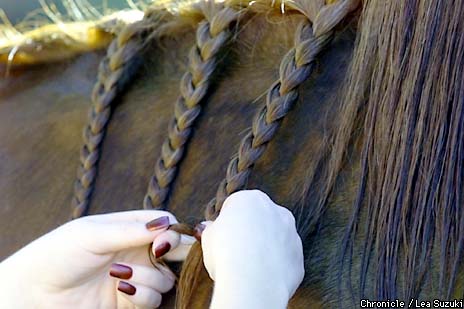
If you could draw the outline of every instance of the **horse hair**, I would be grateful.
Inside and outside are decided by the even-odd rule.
[[[97,80],[91,96],[92,104],[89,114],[89,123],[85,126],[83,135],[84,143],[80,153],[80,160],[77,173],[77,178],[74,184],[74,193],[71,204],[72,210],[72,218],[77,218],[87,214],[92,192],[94,188],[97,175],[97,167],[100,156],[100,149],[111,115],[111,108],[118,94],[122,92],[137,71],[139,62],[137,58],[143,49],[154,39],[167,34],[171,34],[184,24],[182,20],[173,20],[173,16],[165,10],[151,8],[146,11],[143,20],[126,26],[120,31],[118,35],[109,45],[106,56],[100,62]]]
[[[191,135],[194,123],[201,112],[201,104],[209,88],[211,78],[216,68],[219,53],[232,36],[231,25],[239,18],[239,11],[231,7],[213,4],[212,2],[203,2],[202,9],[205,19],[198,26],[196,34],[196,44],[190,49],[188,70],[183,76],[180,83],[180,90],[181,94],[174,106],[174,118],[169,125],[168,137],[164,142],[161,149],[161,155],[155,164],[154,173],[149,182],[148,189],[143,202],[144,209],[165,209],[170,187],[176,176],[178,167],[184,154],[186,145]]]
[[[79,217],[83,215],[87,212],[92,191],[94,187],[97,171],[97,165],[100,155],[100,147],[102,143],[111,112],[111,106],[117,95],[123,89],[130,77],[135,72],[134,67],[134,58],[140,50],[142,45],[141,30],[145,28],[133,24],[124,28],[118,36],[113,40],[108,48],[106,56],[104,57],[99,66],[98,78],[92,93],[92,106],[89,115],[89,123],[85,126],[83,135],[84,141],[84,145],[81,150],[80,157],[80,162],[77,173],[77,178],[74,185],[74,195],[72,200],[73,218]]]
[[[283,118],[288,113],[298,96],[298,88],[312,73],[315,59],[331,39],[333,34],[333,28],[351,11],[357,7],[358,1],[347,0],[324,6],[322,1],[296,1],[289,3],[293,8],[301,13],[304,17],[295,36],[295,45],[283,58],[280,65],[279,78],[268,90],[265,105],[259,110],[254,118],[250,131],[243,139],[239,147],[238,155],[231,160],[227,169],[226,178],[220,184],[215,198],[207,205],[205,217],[210,220],[216,218],[219,214],[223,203],[227,196],[238,190],[245,188],[254,163],[261,157],[267,145],[275,134]],[[178,294],[176,300],[176,308],[189,308],[199,282],[198,278],[205,272],[202,260],[201,245],[194,245],[183,264],[178,289]]]
[[[270,88],[267,93],[266,102],[256,113],[250,130],[242,140],[240,144],[238,154],[229,163],[225,179],[219,185],[216,196],[208,205],[205,214],[206,219],[213,220],[218,216],[224,200],[231,194],[245,188],[254,163],[263,155],[267,145],[276,133],[282,120],[288,113],[298,98],[298,87],[310,76],[313,71],[316,57],[332,38],[332,30],[317,37],[313,36],[313,29],[310,25],[308,19],[304,18],[299,25],[295,38],[295,46],[283,58],[280,65],[279,79]]]
[[[460,269],[464,242],[463,181],[464,70],[464,5],[461,1],[429,0],[381,1],[365,0],[363,6],[355,51],[342,97],[344,102],[339,115],[340,126],[330,138],[331,142],[321,154],[320,162],[308,179],[301,206],[298,210],[298,228],[302,238],[311,236],[330,204],[349,159],[359,153],[360,171],[351,171],[356,178],[357,195],[352,202],[353,207],[340,254],[340,287],[342,270],[352,265],[354,240],[360,238],[364,241],[358,290],[361,298],[366,291],[368,272],[375,274],[373,292],[377,299],[411,298],[418,296],[427,279],[430,266],[439,265],[438,291],[441,296],[449,298],[455,291],[457,274]],[[238,155],[230,162],[225,180],[221,182],[215,199],[207,206],[206,218],[218,216],[223,200],[232,192],[244,188],[252,167],[274,135],[282,118],[287,114],[297,95],[297,88],[310,74],[313,61],[327,42],[332,30],[359,2],[354,0],[327,1],[319,0],[295,0],[281,5],[303,14],[306,19],[299,27],[295,47],[282,60],[279,80],[269,90],[265,105],[257,113],[249,134],[242,140]],[[93,106],[84,134],[85,144],[82,148],[73,201],[74,217],[82,216],[87,210],[95,179],[101,144],[110,115],[112,103],[133,71],[133,60],[143,42],[143,27],[129,26],[111,44],[100,66],[98,80],[92,96]],[[178,307],[185,308],[192,299],[202,267],[200,245],[195,245],[184,264],[178,291]],[[172,160],[172,155],[182,153],[184,145],[173,133],[175,128],[171,125],[168,146],[159,162],[166,163],[166,175],[155,171],[156,181],[168,187],[180,158]],[[175,123],[181,123],[181,115],[189,112],[191,123],[198,115],[200,102],[207,86],[190,107],[185,92],[179,100]],[[270,2],[258,0],[250,11],[270,7]],[[191,129],[189,120],[183,128],[186,132],[181,141],[187,141]],[[367,226],[359,225],[362,213],[366,214]],[[206,33],[206,23],[201,23],[197,32]],[[211,68],[198,80],[208,81]],[[198,55],[190,55],[190,62],[198,61]],[[197,40],[196,50],[201,51],[201,41]],[[151,201],[156,195],[148,189]]]
[[[360,299],[367,292],[378,299],[417,298],[427,280],[438,280],[437,291],[431,291],[446,299],[463,291],[456,291],[456,276],[460,268],[464,241],[463,182],[464,138],[463,134],[464,118],[463,106],[464,102],[464,4],[460,1],[407,0],[403,1],[369,1],[364,2],[356,46],[349,75],[342,93],[344,104],[340,113],[339,126],[332,138],[329,157],[320,177],[310,176],[299,216],[300,235],[304,238],[311,235],[330,204],[342,170],[348,170],[347,161],[359,153],[360,170],[353,171],[357,193],[352,203],[352,214],[344,237],[339,260],[339,288],[342,288],[341,275],[347,264],[351,274],[354,240],[363,241],[359,284],[356,288],[348,281],[348,289],[358,289]],[[430,269],[436,264],[440,278],[430,277]],[[374,282],[372,290],[366,291],[367,283]],[[366,225],[359,225],[363,213]],[[322,181],[322,191],[316,192],[321,186],[316,181]],[[349,147],[358,144],[360,149]]]

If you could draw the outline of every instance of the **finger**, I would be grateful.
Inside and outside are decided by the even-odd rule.
[[[147,266],[129,263],[115,263],[111,265],[109,273],[112,277],[124,280],[128,280],[136,284],[140,284],[147,287],[151,288],[161,293],[165,293],[172,289],[174,285],[175,281],[175,276],[170,272],[166,272],[164,269],[162,270],[152,267],[147,267]]]
[[[155,263],[155,267],[163,274],[168,277],[173,279],[174,283],[175,282],[177,277],[176,276],[170,269],[169,267],[164,265],[160,263]]]
[[[170,250],[167,254],[164,255],[163,259],[169,261],[177,262],[185,260],[191,248],[191,247],[195,241],[195,238],[190,236],[184,235],[180,235],[180,241],[179,245],[175,248]]]
[[[146,308],[156,308],[160,306],[162,298],[161,294],[153,289],[133,282],[124,280],[125,281],[119,281],[117,287],[119,296],[120,295],[136,306]]]
[[[127,222],[135,222],[146,223],[151,221],[154,219],[165,216],[169,217],[171,224],[177,223],[177,219],[170,212],[159,210],[133,210],[129,211],[115,212],[106,214],[87,216],[76,220],[87,220],[100,223]]]
[[[248,205],[259,206],[266,206],[273,202],[267,194],[259,190],[241,190],[234,193],[227,197],[223,204],[222,210],[227,209],[233,205],[237,205],[244,206]]]
[[[201,223],[204,227],[203,231],[201,235],[201,245],[203,253],[203,261],[207,271],[211,279],[215,280],[215,275],[214,268],[209,267],[215,264],[211,262],[214,261],[214,253],[212,244],[214,235],[215,235],[214,230],[215,226],[213,221],[206,221]]]
[[[204,221],[200,223],[195,227],[196,234],[195,237],[199,240],[203,239],[203,235],[205,235],[205,231],[207,230],[211,230],[212,228],[212,224],[215,222],[213,221]],[[209,231],[208,233],[210,233]]]
[[[101,254],[146,245],[152,242],[155,237],[167,228],[170,224],[177,223],[176,218],[168,212],[153,210],[142,210],[138,211],[129,211],[100,215],[90,216],[72,221],[67,225],[71,233],[71,237],[85,248],[92,252]]]
[[[180,242],[180,234],[176,232],[171,230],[167,230],[160,234],[154,239],[152,248],[154,256],[157,258],[161,258],[162,257],[166,254],[172,249],[173,250],[178,247],[178,246]]]
[[[276,204],[277,210],[283,220],[286,225],[294,227],[296,226],[295,222],[295,218],[292,212],[288,209],[282,206],[280,206]]]
[[[109,224],[105,223],[89,223],[82,226],[79,230],[73,232],[77,234],[73,238],[85,247],[85,248],[94,253],[101,254],[147,245],[151,243],[156,237],[166,231],[170,223],[169,219],[166,217],[159,218],[160,220],[164,218],[168,220],[162,220],[156,227],[156,229],[149,230],[144,222],[114,222]]]

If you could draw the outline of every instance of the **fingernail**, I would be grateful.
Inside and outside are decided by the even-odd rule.
[[[201,241],[201,236],[203,232],[206,227],[204,224],[198,223],[194,228],[194,234],[193,236],[199,241]]]
[[[126,282],[122,281],[121,280],[118,284],[118,290],[128,295],[134,295],[136,292],[136,288],[132,285]]]
[[[153,231],[164,228],[169,226],[169,218],[168,216],[164,216],[155,219],[147,223],[146,224],[146,228],[151,231]]]
[[[155,248],[155,257],[158,258],[159,258],[165,254],[169,251],[171,247],[170,243],[166,242],[163,242]]]
[[[113,277],[121,279],[130,279],[132,276],[132,268],[128,266],[120,264],[114,263],[113,263],[110,268],[110,270],[109,274]]]

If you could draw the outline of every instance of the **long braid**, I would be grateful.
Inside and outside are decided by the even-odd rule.
[[[87,211],[91,194],[94,188],[97,170],[97,165],[100,155],[100,148],[111,113],[111,106],[117,94],[121,92],[127,83],[128,79],[134,74],[134,60],[143,45],[142,31],[147,31],[143,24],[135,23],[124,28],[108,47],[106,56],[104,57],[99,66],[98,77],[91,96],[92,104],[89,115],[89,122],[85,127],[83,132],[84,144],[80,153],[80,162],[77,173],[77,178],[74,184],[74,195],[72,199],[72,217],[77,218],[83,216]]]
[[[227,169],[226,178],[220,183],[216,195],[207,206],[206,219],[212,220],[218,215],[223,202],[229,195],[245,187],[253,166],[265,151],[267,145],[274,136],[282,120],[287,114],[298,98],[298,87],[310,76],[313,71],[315,58],[331,39],[332,35],[331,31],[317,37],[313,36],[313,30],[306,18],[298,27],[294,46],[284,57],[280,65],[279,79],[269,88],[266,98],[266,103],[256,114],[249,133],[241,140],[238,153],[230,162]]]
[[[321,1],[311,1],[314,5],[308,5],[310,11],[298,3],[294,3],[294,8],[303,13],[306,18],[299,24],[295,37],[295,45],[283,58],[280,65],[279,78],[270,88],[267,93],[265,105],[258,111],[253,120],[252,126],[248,133],[242,140],[240,144],[238,154],[232,158],[228,165],[225,179],[220,183],[215,196],[207,205],[205,213],[206,219],[213,220],[218,216],[224,200],[232,193],[245,188],[252,168],[263,154],[267,145],[274,136],[279,127],[282,120],[288,113],[298,98],[298,87],[312,74],[316,58],[333,37],[333,28],[352,10],[358,6],[358,0],[347,0],[319,7],[315,4]],[[316,15],[313,9],[319,9]],[[312,27],[310,21],[314,20]]]
[[[285,3],[304,14],[306,18],[302,21],[298,28],[295,39],[295,46],[284,57],[280,65],[279,78],[270,88],[267,94],[266,103],[257,113],[253,121],[250,131],[242,140],[239,149],[238,155],[231,160],[227,169],[226,177],[220,184],[215,197],[206,207],[205,216],[207,220],[213,220],[219,215],[223,202],[227,196],[238,190],[245,188],[248,179],[254,164],[263,154],[266,146],[275,134],[282,120],[299,97],[297,88],[312,74],[315,58],[329,42],[333,36],[333,28],[351,11],[357,8],[360,0],[343,0],[325,5],[323,0],[296,0]],[[191,307],[191,303],[201,281],[200,278],[205,278],[205,270],[203,265],[201,247],[200,243],[194,243],[183,265],[178,288],[177,308],[185,309]],[[309,25],[312,20],[312,27]]]
[[[218,55],[223,46],[229,41],[232,35],[231,25],[239,16],[239,11],[229,7],[221,6],[211,19],[207,17],[211,14],[205,13],[206,19],[199,24],[196,33],[196,44],[190,49],[188,69],[180,83],[180,96],[175,103],[174,110],[174,119],[170,122],[168,130],[168,137],[164,142],[161,149],[161,155],[155,164],[154,173],[149,182],[148,188],[143,203],[144,209],[160,208],[164,210],[171,185],[177,173],[178,166],[183,157],[187,143],[191,135],[193,124],[201,112],[201,104],[209,88],[211,79],[216,67]]]

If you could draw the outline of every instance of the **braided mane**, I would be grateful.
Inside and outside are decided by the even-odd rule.
[[[283,13],[286,9],[301,14],[302,19],[295,36],[295,45],[284,57],[280,65],[279,78],[269,89],[266,98],[266,104],[258,110],[248,133],[241,142],[238,154],[229,164],[225,179],[220,183],[216,196],[207,206],[205,215],[207,219],[213,219],[218,215],[226,197],[236,191],[245,188],[253,165],[260,158],[279,127],[281,122],[298,98],[298,88],[313,72],[315,59],[331,40],[333,35],[333,29],[348,13],[357,7],[359,0],[343,0],[327,3],[320,0],[299,0],[286,3],[278,3]],[[181,95],[175,103],[174,118],[169,127],[168,137],[163,144],[160,157],[155,165],[154,174],[150,181],[143,203],[144,208],[165,208],[170,188],[175,177],[194,123],[201,111],[201,103],[206,94],[217,63],[220,50],[232,37],[230,26],[239,16],[238,10],[243,4],[238,6],[231,1],[223,5],[217,5],[210,2],[200,4],[200,8],[205,18],[198,26],[195,46],[190,50],[188,70],[181,79]],[[92,95],[93,104],[89,117],[89,122],[84,131],[84,145],[81,151],[80,162],[73,201],[73,217],[79,217],[87,212],[97,173],[97,166],[100,154],[100,148],[111,113],[111,106],[117,95],[122,91],[128,79],[133,76],[135,59],[142,48],[142,42],[147,39],[147,33],[155,29],[149,13],[138,24],[125,28],[110,45],[106,56],[100,64],[98,79]],[[187,307],[199,277],[204,272],[201,257],[200,245],[195,244],[183,266],[178,291],[178,306],[182,308]],[[256,12],[271,6],[267,1],[251,1],[247,11],[252,13],[251,4]]]
[[[77,178],[74,185],[74,196],[72,201],[73,215],[73,219],[84,215],[88,208],[90,198],[93,188],[97,171],[97,165],[100,155],[100,146],[102,142],[111,113],[111,104],[121,90],[125,85],[130,74],[129,67],[133,65],[133,60],[138,51],[141,49],[141,42],[140,33],[126,28],[110,45],[108,49],[107,54],[101,62],[99,68],[98,79],[92,93],[92,107],[89,114],[89,124],[83,129],[84,145],[81,150]]]
[[[74,196],[72,200],[73,218],[79,217],[83,215],[87,212],[97,173],[97,166],[100,155],[100,147],[104,137],[106,129],[111,113],[111,106],[117,96],[124,88],[131,77],[135,74],[137,65],[136,61],[136,57],[144,45],[147,35],[157,24],[167,18],[167,14],[156,15],[154,14],[147,14],[145,19],[137,23],[132,24],[124,28],[112,42],[107,50],[107,54],[100,63],[98,77],[92,93],[92,105],[89,115],[89,122],[84,129],[84,145],[81,150],[80,157],[80,162],[77,173],[77,178],[74,185]]]
[[[201,112],[201,104],[209,88],[210,82],[217,65],[219,53],[232,36],[231,25],[239,16],[238,11],[230,7],[214,6],[209,3],[203,3],[202,10],[206,19],[198,25],[196,37],[196,45],[192,47],[189,56],[189,69],[182,78],[180,85],[181,95],[175,103],[174,110],[174,117],[169,126],[168,137],[162,145],[161,154],[155,165],[154,174],[151,178],[148,187],[143,203],[145,209],[157,208],[165,209],[170,187],[176,175],[179,164],[185,151],[186,144],[191,135],[194,123]]]
[[[215,219],[219,214],[224,200],[231,194],[246,187],[247,181],[254,163],[262,156],[267,145],[276,133],[281,121],[290,110],[298,97],[298,87],[309,77],[313,70],[315,58],[331,40],[333,33],[333,29],[347,14],[358,6],[359,0],[343,0],[338,2],[325,5],[323,1],[291,1],[289,6],[303,15],[303,19],[298,28],[295,38],[295,46],[283,58],[280,65],[279,78],[268,90],[266,98],[266,104],[259,110],[254,118],[251,129],[240,144],[238,155],[234,157],[228,165],[226,177],[220,184],[216,195],[207,206],[205,216],[209,220]],[[189,308],[194,294],[205,272],[202,259],[201,246],[196,242],[192,247],[187,258],[184,262],[180,279],[176,307],[181,308]]]
[[[312,28],[307,19],[303,19],[298,28],[295,38],[295,47],[285,55],[280,65],[280,78],[269,88],[266,98],[266,104],[261,107],[256,114],[250,131],[243,139],[240,144],[238,154],[230,162],[227,169],[226,177],[220,184],[215,198],[207,205],[206,218],[211,221],[218,215],[225,199],[231,194],[245,188],[254,163],[262,156],[267,145],[275,134],[283,118],[288,113],[298,97],[298,86],[306,80],[313,71],[315,58],[330,40],[332,35],[331,31],[315,37]]]
[[[301,13],[305,17],[300,26],[295,41],[295,47],[285,56],[280,68],[280,78],[269,90],[265,106],[257,113],[250,132],[242,141],[238,156],[230,162],[225,180],[220,183],[216,197],[207,205],[206,218],[214,218],[218,214],[225,198],[232,193],[245,187],[252,167],[262,154],[267,144],[273,137],[282,119],[288,112],[298,97],[297,87],[308,78],[312,71],[315,57],[331,39],[332,29],[347,14],[357,6],[359,0],[344,0],[326,5],[322,1],[293,1],[287,4],[288,9]],[[171,185],[175,177],[194,123],[201,111],[201,102],[206,93],[217,62],[217,55],[232,35],[230,26],[239,16],[239,12],[234,7],[241,8],[231,0],[226,6],[205,2],[192,7],[192,12],[203,14],[205,21],[199,23],[196,39],[196,45],[192,47],[189,57],[189,71],[184,74],[180,87],[181,95],[175,104],[174,117],[169,126],[168,138],[163,144],[160,157],[157,161],[142,204],[145,209],[156,208],[165,208]],[[153,22],[153,15],[162,22],[168,14],[155,15],[152,9],[142,21],[127,26],[110,45],[106,56],[100,64],[98,78],[92,96],[93,106],[89,114],[89,123],[84,130],[84,145],[81,151],[72,204],[74,218],[84,215],[87,211],[95,181],[101,145],[111,113],[111,105],[117,94],[123,90],[126,82],[135,72],[135,59],[147,38],[147,34],[155,29],[158,22]],[[265,1],[252,1],[254,11],[263,10],[263,6],[270,5]],[[313,28],[308,23],[313,19]],[[151,32],[150,37],[157,36]]]
[[[294,46],[283,58],[280,65],[279,78],[270,87],[267,93],[265,104],[257,111],[249,131],[240,144],[238,154],[229,163],[225,179],[220,184],[215,198],[207,205],[205,215],[207,219],[213,219],[217,217],[226,198],[235,191],[245,188],[253,166],[263,154],[268,144],[276,134],[282,120],[289,112],[298,98],[298,87],[309,78],[314,70],[316,58],[330,42],[334,33],[334,29],[346,16],[350,12],[357,8],[360,0],[341,0],[327,3],[321,0],[295,0],[287,3],[278,3],[282,12],[288,10],[301,15],[301,20],[295,35]],[[260,11],[265,7],[272,10],[272,4],[266,1],[253,1],[246,5],[232,1],[224,4],[206,2],[194,7],[193,12],[204,16],[204,21],[200,22],[197,29],[196,42],[190,51],[188,70],[181,79],[180,90],[181,94],[174,105],[174,117],[169,126],[168,137],[163,144],[160,157],[157,161],[143,203],[144,208],[165,208],[171,186],[174,180],[196,119],[201,111],[201,104],[207,94],[211,80],[217,65],[219,52],[233,36],[231,27],[241,14],[252,14]],[[89,116],[89,123],[84,130],[84,145],[81,151],[80,162],[73,201],[73,218],[79,217],[87,212],[97,173],[97,166],[100,154],[100,149],[111,113],[112,105],[117,95],[123,91],[128,80],[134,75],[136,60],[143,47],[143,43],[160,32],[153,20],[159,20],[161,25],[172,15],[167,13],[155,14],[146,13],[143,20],[124,29],[110,45],[106,56],[100,64],[98,78],[92,96],[92,106]],[[187,308],[204,267],[201,260],[200,245],[194,244],[183,266],[178,291],[178,307]]]
[[[365,0],[363,4],[357,43],[341,105],[339,126],[309,179],[298,220],[299,233],[307,244],[325,222],[321,220],[331,206],[342,213],[346,201],[335,200],[349,184],[358,190],[354,199],[347,201],[352,207],[344,239],[340,240],[339,270],[340,297],[372,295],[379,299],[420,297],[426,291],[433,290],[428,296],[459,297],[463,287],[458,275],[462,273],[462,252],[464,248],[463,188],[464,66],[464,2],[455,0],[403,0],[383,1]],[[338,0],[240,1],[235,0],[222,3],[210,3],[210,7],[190,3],[184,9],[147,11],[143,19],[113,33],[103,31],[97,48],[110,45],[100,65],[98,77],[92,96],[92,105],[88,123],[85,127],[73,202],[73,217],[86,214],[90,202],[105,132],[117,99],[135,73],[146,44],[163,33],[163,27],[186,16],[195,16],[189,20],[197,26],[197,37],[190,54],[186,73],[180,82],[180,95],[173,105],[174,114],[144,200],[144,208],[166,207],[171,189],[193,130],[212,87],[211,82],[220,65],[222,48],[240,38],[230,26],[241,26],[237,21],[268,11],[298,15],[300,23],[295,34],[294,45],[281,61],[278,79],[271,85],[235,155],[229,164],[215,196],[206,207],[205,218],[214,219],[220,212],[224,199],[233,192],[245,188],[253,167],[261,158],[297,99],[300,85],[313,74],[317,59],[330,44],[336,27],[360,2],[353,0]],[[196,244],[184,265],[179,289],[178,307],[189,308],[196,288],[203,279],[200,247]],[[23,44],[0,50],[0,62],[22,65],[45,59],[32,45]],[[351,265],[361,266],[356,271],[360,278],[352,277]],[[54,44],[36,39],[50,50]],[[67,57],[72,54],[55,52],[54,55]],[[355,180],[347,185],[345,174]]]

